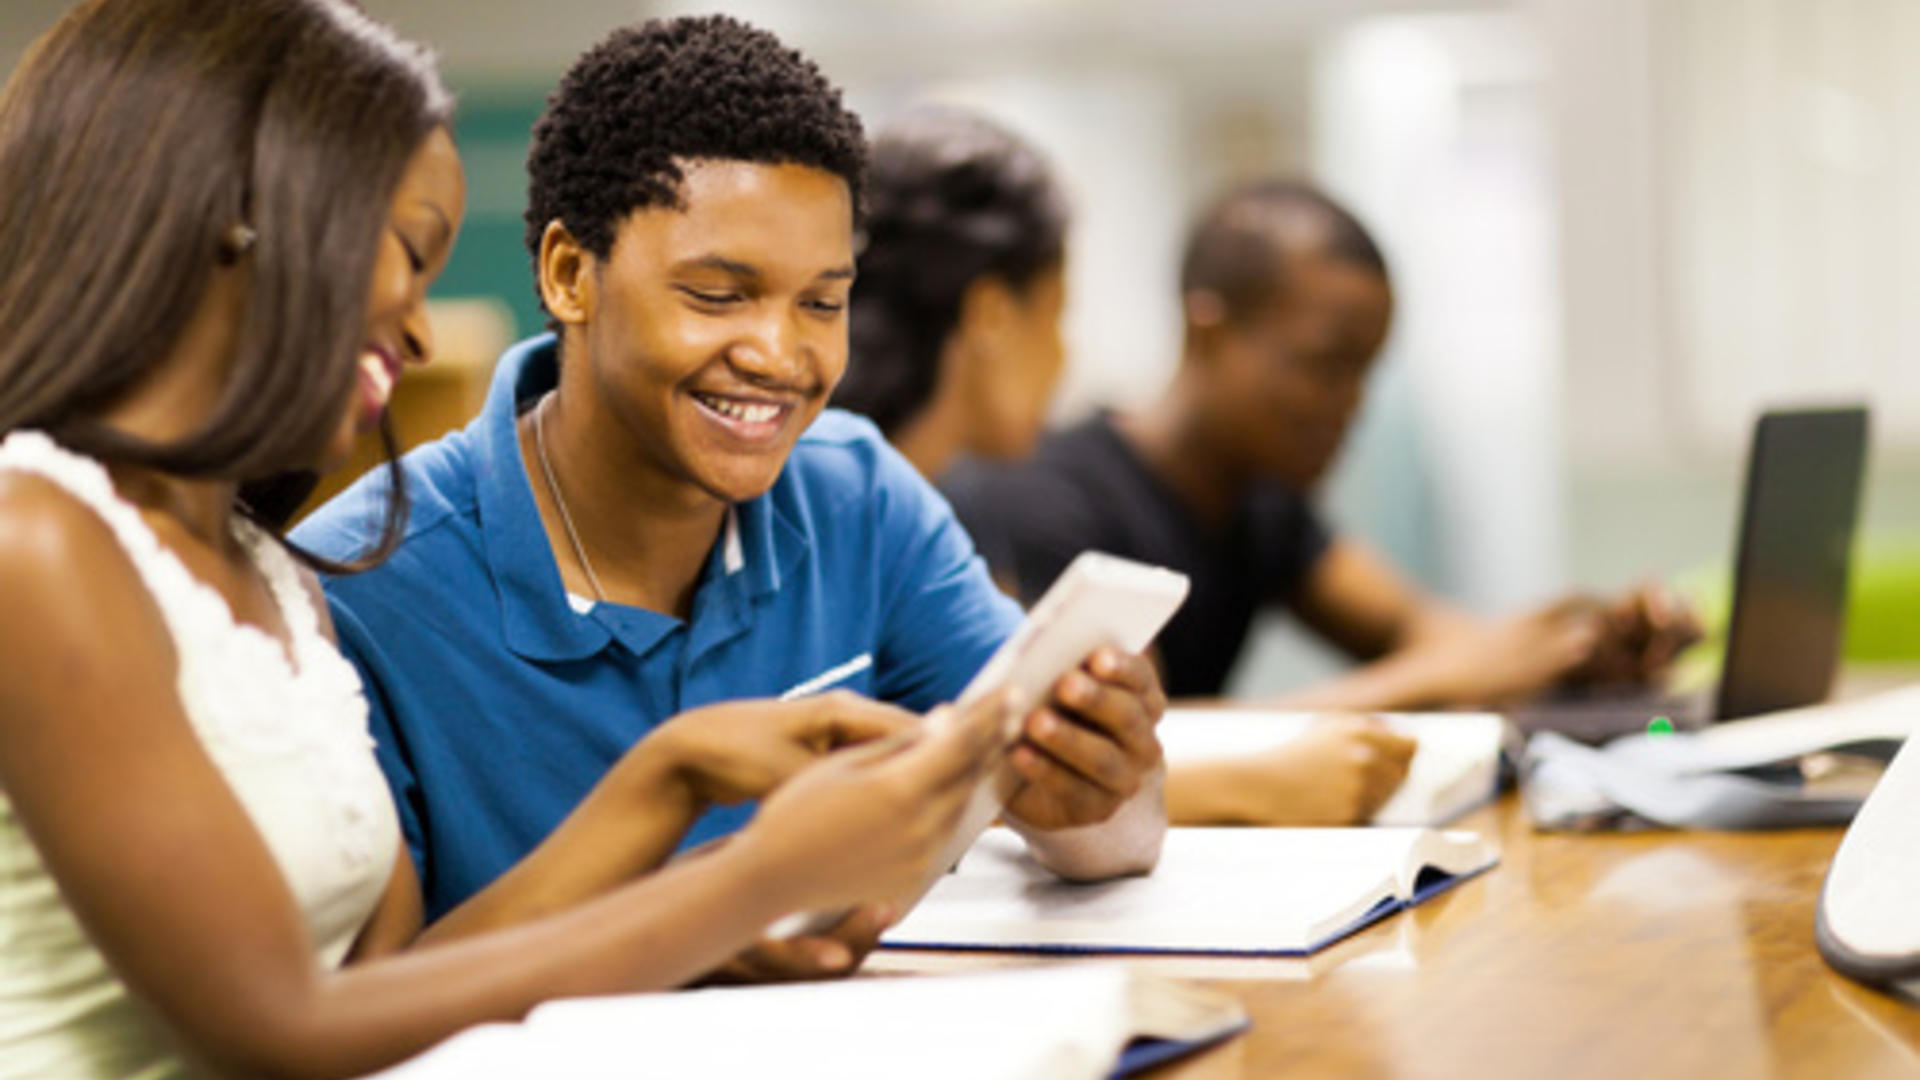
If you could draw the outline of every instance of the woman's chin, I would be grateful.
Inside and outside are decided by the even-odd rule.
[[[323,475],[337,471],[348,465],[352,458],[357,442],[357,432],[355,426],[343,425],[325,445],[314,467],[316,472]]]

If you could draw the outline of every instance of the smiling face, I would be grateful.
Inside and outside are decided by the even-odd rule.
[[[425,309],[427,288],[445,266],[464,212],[466,193],[463,170],[450,134],[443,128],[435,128],[413,154],[396,189],[375,258],[366,311],[366,326],[352,398],[326,450],[322,468],[335,467],[349,457],[356,437],[376,426],[405,364],[425,364],[431,357],[432,340]]]
[[[1202,366],[1210,426],[1246,471],[1311,489],[1329,469],[1362,402],[1365,380],[1386,337],[1391,317],[1391,293],[1385,280],[1375,271],[1316,250],[1286,253],[1285,294],[1244,318],[1210,330]]]
[[[637,466],[669,486],[727,503],[752,499],[772,487],[799,436],[817,416],[847,365],[847,301],[854,273],[852,197],[845,182],[831,172],[795,164],[769,165],[727,160],[683,162],[682,206],[641,208],[621,223],[608,259],[556,254],[552,228],[542,258],[542,288],[554,317],[563,323],[568,386],[585,388],[632,442]]]

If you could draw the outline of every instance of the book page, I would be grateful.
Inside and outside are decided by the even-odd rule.
[[[1422,830],[1401,868],[1401,877],[1397,883],[1397,894],[1403,898],[1411,899],[1417,887],[1417,879],[1430,869],[1455,877],[1475,872],[1497,862],[1499,853],[1490,840],[1476,833],[1458,830]]]
[[[942,880],[921,905],[883,937],[884,943],[901,947],[997,947],[1260,953],[1307,952],[1347,928],[1380,902],[1397,896],[1401,881],[1413,879],[1412,856],[1426,829],[1312,829],[1182,828],[1170,829],[1159,866],[1151,875],[1088,885],[1059,882],[1027,857],[1016,834],[997,828],[987,831],[953,874]]]
[[[1119,963],[1048,965],[981,975],[859,978],[835,983],[713,989],[564,1000],[539,1006],[522,1025],[483,1025],[379,1076],[381,1080],[465,1080],[473,1076],[564,1076],[572,1078],[795,1075],[799,1062],[807,1074],[841,1078],[967,1080],[983,1076],[1093,1080],[1107,1075],[1127,1043],[1138,1034],[1198,1042],[1242,1026],[1246,1014],[1233,999],[1196,988],[1161,985]]]

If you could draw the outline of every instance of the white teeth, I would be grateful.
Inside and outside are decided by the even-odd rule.
[[[750,424],[764,423],[773,420],[780,414],[782,407],[778,405],[759,403],[747,403],[703,395],[698,399],[710,409],[726,417]]]
[[[360,356],[359,363],[361,370],[370,380],[380,402],[384,404],[390,397],[394,380],[386,364],[380,355],[369,350]]]

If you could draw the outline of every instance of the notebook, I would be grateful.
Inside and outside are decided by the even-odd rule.
[[[1406,713],[1381,715],[1388,728],[1416,739],[1418,746],[1402,784],[1372,818],[1370,824],[1392,826],[1430,826],[1444,824],[1491,799],[1497,792],[1501,751],[1506,728],[1503,718],[1492,713]],[[1232,709],[1171,710],[1166,713],[1157,730],[1170,766],[1255,754],[1272,749],[1304,734],[1323,714]]]
[[[1497,851],[1475,833],[1411,828],[1304,829],[1254,828],[1170,828],[1158,866],[1151,875],[1087,884],[1062,882],[1032,860],[1016,833],[999,826],[988,831],[925,900],[883,936],[882,945],[900,948],[1092,953],[1169,953],[1306,955],[1403,909],[1418,904],[1497,863]]]
[[[476,1077],[564,1076],[574,1080],[643,1076],[820,1076],[880,1080],[971,1080],[982,1077],[1082,1080],[1131,1074],[1226,1040],[1250,1025],[1242,1006],[1231,996],[1146,974],[1124,963],[1100,962],[952,976],[876,977],[829,983],[701,990],[556,1001],[540,1006],[521,1024],[481,1024],[378,1076],[376,1080],[469,1080]]]

